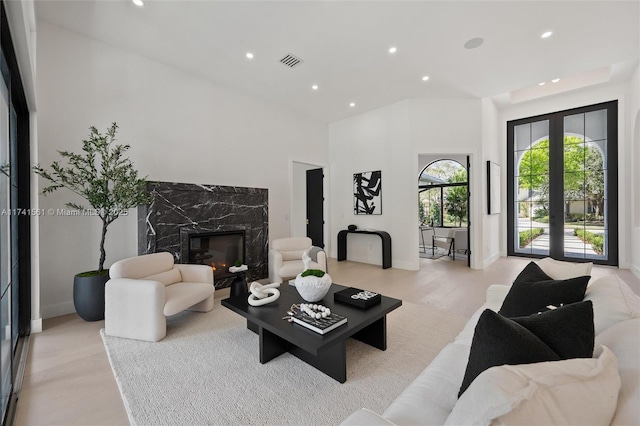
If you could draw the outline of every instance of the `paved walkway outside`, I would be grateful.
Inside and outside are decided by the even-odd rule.
[[[518,223],[519,229],[538,228],[544,228],[544,233],[536,238],[523,248],[526,249],[543,250],[548,251],[550,246],[549,243],[549,225],[546,223],[541,223],[530,220],[526,218],[519,218]],[[565,253],[571,253],[591,255],[598,255],[593,249],[592,245],[584,242],[574,235],[573,228],[565,228],[564,233],[564,249]]]

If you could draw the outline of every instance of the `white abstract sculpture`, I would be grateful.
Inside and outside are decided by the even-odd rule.
[[[303,252],[302,259],[304,266],[304,270],[310,269],[310,263],[312,259],[311,258],[308,253],[308,250],[307,250]]]
[[[261,306],[274,301],[278,299],[280,295],[280,291],[276,288],[280,286],[280,283],[275,283],[263,285],[255,281],[250,284],[250,294],[248,298],[248,303],[252,306]]]
[[[302,274],[298,274],[295,280],[295,286],[298,292],[303,299],[308,302],[316,302],[324,298],[332,284],[332,279],[326,272],[321,278],[313,275],[310,275],[303,277]]]

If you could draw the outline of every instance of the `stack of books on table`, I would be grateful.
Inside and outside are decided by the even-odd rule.
[[[303,313],[296,313],[291,317],[295,323],[303,326],[319,334],[324,334],[342,325],[347,323],[347,318],[332,312],[328,317],[317,319],[311,317]]]
[[[381,295],[377,293],[351,287],[334,293],[334,299],[336,302],[343,303],[365,309],[375,305],[381,303]]]

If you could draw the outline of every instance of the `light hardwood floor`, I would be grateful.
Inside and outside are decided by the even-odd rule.
[[[85,322],[73,314],[45,320],[43,332],[32,335],[23,386],[19,398],[16,425],[127,425],[128,419],[99,332],[104,325],[103,321]],[[501,258],[483,271],[467,269],[465,262],[443,258],[434,260],[422,259],[420,271],[407,271],[394,268],[383,270],[378,266],[352,262],[339,262],[329,259],[329,271],[334,281],[342,284],[375,291],[389,296],[470,317],[483,303],[486,289],[490,284],[509,284],[530,260],[515,258]],[[617,274],[631,286],[636,293],[640,294],[640,280],[628,271],[605,267],[594,267],[592,275],[598,277],[609,274]],[[219,290],[214,297],[223,298],[228,297],[228,290]]]

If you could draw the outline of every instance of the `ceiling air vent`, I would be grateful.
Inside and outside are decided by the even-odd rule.
[[[280,59],[280,62],[290,68],[293,68],[300,64],[304,62],[303,60],[291,54],[287,54],[287,55]]]

